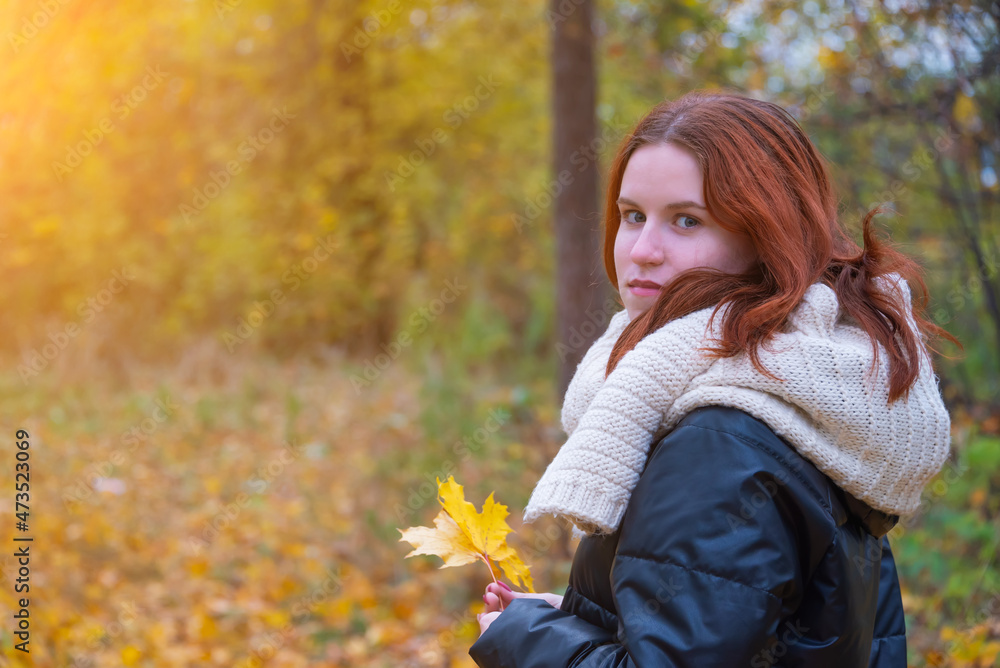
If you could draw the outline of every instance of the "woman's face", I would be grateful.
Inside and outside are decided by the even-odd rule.
[[[649,144],[634,150],[624,172],[618,203],[621,220],[615,241],[614,254],[619,291],[631,321],[643,313],[656,301],[660,287],[684,270],[705,267],[718,269],[729,273],[741,273],[751,268],[757,259],[749,237],[723,230],[709,214],[703,199],[703,176],[696,157],[686,149],[670,144]]]

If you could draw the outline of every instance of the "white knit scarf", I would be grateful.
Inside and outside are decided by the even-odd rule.
[[[907,396],[888,405],[889,371],[885,349],[880,345],[878,371],[872,374],[873,350],[869,336],[841,310],[833,289],[818,283],[810,286],[783,330],[760,349],[760,359],[777,381],[757,372],[746,355],[712,360],[699,350],[719,340],[726,306],[719,310],[710,333],[707,326],[713,307],[674,320],[648,335],[621,359],[612,373],[605,379],[605,369],[613,346],[629,321],[626,310],[614,314],[605,333],[592,345],[576,369],[562,406],[562,425],[569,437],[536,485],[523,516],[528,523],[547,513],[567,517],[586,533],[613,533],[618,528],[652,445],[690,411],[706,404],[738,408],[761,420],[849,494],[878,510],[903,516],[917,510],[924,485],[943,465],[950,450],[950,422],[926,348],[921,346],[918,377]],[[880,289],[904,303],[910,328],[918,332],[912,315],[909,285],[896,273],[876,281]]]

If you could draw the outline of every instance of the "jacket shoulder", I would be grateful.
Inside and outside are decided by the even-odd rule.
[[[692,411],[679,422],[673,433],[682,427],[693,427],[730,435],[756,452],[760,459],[744,458],[739,461],[765,465],[770,459],[787,474],[795,476],[801,486],[798,491],[812,494],[820,505],[826,508],[835,526],[840,526],[849,521],[855,521],[876,538],[880,538],[889,532],[900,519],[897,515],[888,514],[871,507],[842,489],[786,441],[780,437],[764,422],[738,409],[724,406],[705,406]],[[688,431],[686,436],[691,438],[692,432]],[[668,433],[661,444],[670,437]],[[681,452],[677,456],[685,455]]]
[[[616,560],[636,560],[668,564],[719,582],[724,581],[767,596],[786,615],[797,607],[805,583],[820,564],[837,536],[837,527],[848,519],[842,505],[837,502],[832,482],[760,421],[737,409],[713,406],[694,410],[656,445],[632,494],[622,525]]]
[[[835,484],[762,421],[739,409],[723,406],[707,406],[693,410],[656,444],[647,461],[647,470],[662,466],[703,466],[707,463],[732,477],[761,476],[772,475],[789,491],[805,497],[818,509],[822,509],[834,525],[841,525],[848,517]]]

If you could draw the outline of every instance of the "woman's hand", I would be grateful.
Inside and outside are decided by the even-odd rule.
[[[488,584],[483,598],[486,608],[484,612],[476,616],[483,634],[489,626],[514,599],[521,598],[535,598],[544,600],[554,607],[560,608],[563,596],[550,593],[537,594],[514,592],[505,584],[501,582]]]

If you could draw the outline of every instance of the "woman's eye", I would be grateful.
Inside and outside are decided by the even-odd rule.
[[[629,210],[623,214],[623,219],[631,223],[640,224],[645,222],[646,218],[644,214],[638,211],[633,210]]]
[[[678,220],[678,226],[684,229],[690,229],[698,225],[699,221],[691,217],[687,216],[681,216]]]

